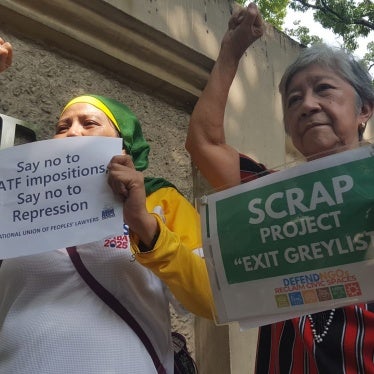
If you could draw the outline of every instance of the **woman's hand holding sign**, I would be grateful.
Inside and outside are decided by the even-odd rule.
[[[131,156],[125,154],[114,156],[108,166],[109,173],[108,182],[114,192],[122,197],[124,202],[123,204],[124,220],[138,236],[141,241],[147,246],[151,244],[153,239],[158,231],[158,225],[156,220],[146,209],[146,197],[144,185],[144,177],[143,173],[136,170],[132,160]]]

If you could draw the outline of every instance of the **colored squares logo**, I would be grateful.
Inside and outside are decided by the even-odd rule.
[[[318,299],[317,294],[315,290],[305,290],[307,291],[303,291],[302,293],[305,304],[317,303],[318,301]]]
[[[294,292],[289,294],[289,297],[291,305],[300,305],[304,304],[304,301],[301,292]]]
[[[323,287],[325,288],[320,288],[316,290],[318,296],[318,300],[321,301],[331,300],[332,298],[330,291],[331,290],[327,287]]]
[[[330,287],[331,292],[333,299],[347,298],[347,294],[344,286],[342,285],[337,285],[339,286],[334,286]]]
[[[281,295],[276,295],[275,298],[277,305],[278,308],[287,307],[289,307],[290,306],[289,301],[287,295],[288,294],[279,294]]]
[[[355,282],[347,284],[346,283],[345,287],[348,297],[360,296],[361,294],[361,290],[358,282]]]

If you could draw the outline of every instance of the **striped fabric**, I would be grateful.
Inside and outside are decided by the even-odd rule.
[[[259,331],[256,366],[256,374],[369,374],[374,373],[374,303],[369,304],[362,304],[336,309],[329,329],[322,342],[316,343],[313,334],[310,319],[305,316],[261,327]],[[260,177],[269,173],[264,166],[243,155],[240,155],[241,176],[243,183]],[[317,333],[321,333],[331,312],[327,311],[311,315]]]
[[[338,309],[335,312],[333,320],[329,330],[321,343],[315,343],[309,319],[305,316],[261,327],[259,333],[256,369],[256,374],[274,373],[307,374],[359,374],[367,374],[374,373],[373,357],[374,353],[374,304],[362,304]],[[314,319],[322,318],[328,311],[312,315]]]

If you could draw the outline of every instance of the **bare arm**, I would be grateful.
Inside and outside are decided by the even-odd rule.
[[[237,71],[239,62],[246,49],[263,34],[263,22],[256,5],[250,4],[247,8],[243,8],[230,18],[227,31],[222,40],[219,54],[207,83],[192,113],[186,143],[186,148],[191,156],[192,160],[204,176],[213,187],[221,189],[240,184],[239,153],[225,142],[224,125],[225,109],[230,88]]]
[[[12,56],[13,52],[11,44],[9,42],[5,42],[0,36],[0,73],[7,69],[7,68],[11,66],[12,60]]]

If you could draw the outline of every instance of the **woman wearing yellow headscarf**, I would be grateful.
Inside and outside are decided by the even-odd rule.
[[[175,295],[187,309],[196,314],[204,317],[211,318],[210,292],[205,275],[205,265],[200,257],[192,256],[187,252],[178,250],[181,244],[197,252],[201,247],[201,234],[198,214],[192,206],[171,183],[161,178],[145,177],[141,192],[145,191],[146,210],[153,219],[148,228],[140,228],[139,231],[144,231],[148,240],[147,247],[139,239],[135,227],[138,217],[147,213],[135,211],[124,212],[126,220],[129,225],[132,239],[131,246],[139,262],[148,267],[167,283]],[[86,106],[90,111],[97,110],[104,113],[113,129],[123,140],[123,148],[127,155],[115,156],[109,166],[110,172],[110,182],[114,190],[128,198],[129,194],[125,185],[133,182],[135,173],[139,179],[143,179],[143,175],[134,171],[144,171],[148,166],[149,145],[144,138],[139,121],[127,106],[115,100],[97,95],[83,95],[73,99],[65,106],[56,129],[55,138],[74,136],[74,109],[80,114],[84,112]],[[98,128],[89,124],[83,125],[84,131],[96,132]],[[112,176],[117,170],[123,181],[113,180]],[[128,219],[132,219],[136,222],[132,226]],[[129,204],[125,197],[124,205]],[[148,247],[150,238],[152,246]]]
[[[35,255],[3,260],[0,273],[0,373],[39,373],[63,374],[70,373],[174,373],[169,310],[169,301],[177,305],[176,298],[186,310],[210,318],[210,291],[204,260],[194,253],[201,245],[198,213],[171,183],[159,178],[144,178],[142,172],[147,168],[149,147],[143,136],[138,120],[126,106],[114,100],[94,95],[84,95],[69,102],[62,112],[56,130],[56,138],[79,136],[97,136],[122,137],[124,154],[113,157],[108,167],[108,181],[114,192],[123,197],[124,227],[123,235],[104,239],[100,241]],[[122,306],[133,318],[124,320],[118,309]],[[142,334],[135,333],[134,324],[140,326]],[[0,53],[0,64],[5,57],[5,53]],[[100,284],[95,290],[92,282]],[[113,296],[108,300],[106,290]]]

